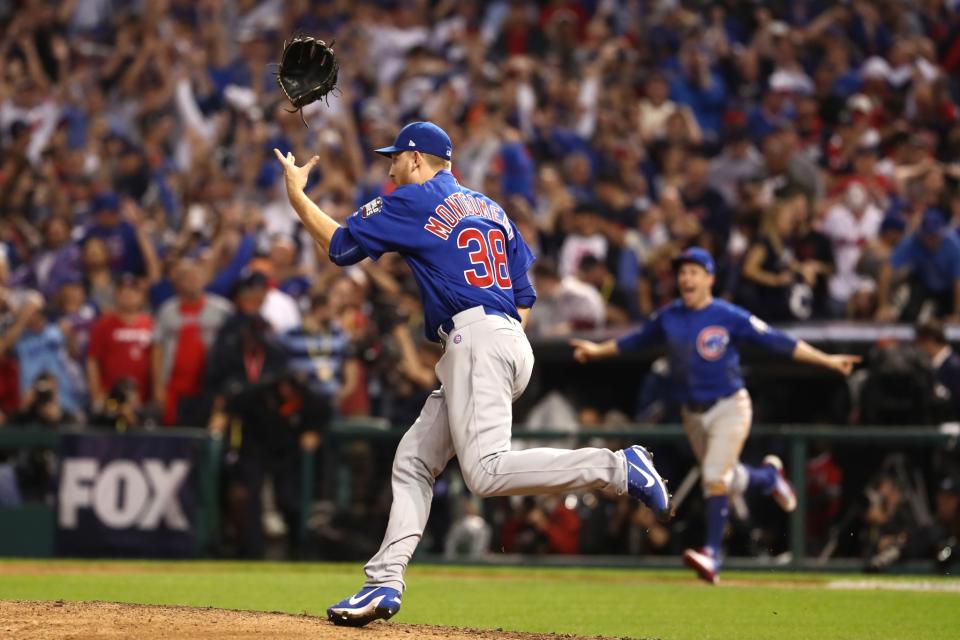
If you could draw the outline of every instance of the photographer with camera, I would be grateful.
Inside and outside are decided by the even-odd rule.
[[[77,418],[63,409],[59,395],[57,377],[47,372],[42,372],[36,379],[23,397],[23,409],[13,417],[12,424],[27,427],[44,427],[55,429],[65,424],[75,423]],[[13,460],[19,493],[24,501],[43,501],[53,492],[53,479],[56,466],[55,453],[50,449],[24,448],[17,451]]]
[[[905,500],[902,486],[894,476],[883,474],[876,478],[865,490],[867,506],[863,514],[865,548],[869,550],[865,569],[869,572],[882,572],[909,555],[910,544],[915,533],[914,519]]]
[[[582,523],[578,514],[566,506],[564,496],[524,496],[503,525],[501,533],[501,546],[506,553],[543,554],[574,554],[579,552],[579,539]]]
[[[941,480],[934,502],[935,510],[935,519],[930,529],[929,535],[933,543],[934,558],[940,572],[945,575],[950,575],[952,566],[957,562],[957,555],[960,551],[960,482],[956,477],[948,476]]]
[[[14,423],[28,425],[42,425],[56,427],[75,422],[77,418],[62,408],[59,396],[57,378],[49,372],[43,372],[35,380],[23,398],[23,410],[14,417]]]
[[[123,433],[130,429],[142,426],[144,421],[143,409],[136,382],[130,378],[120,378],[114,384],[98,412],[91,417],[90,423],[92,427],[112,429],[118,433]]]
[[[290,375],[288,355],[267,321],[258,313],[268,288],[264,275],[254,272],[239,282],[235,297],[236,313],[223,324],[211,350],[207,372],[209,386],[217,396],[209,427],[212,431],[224,434],[229,446],[227,461],[227,520],[234,536],[237,556],[261,559],[265,553],[263,488],[267,477],[271,478],[274,498],[287,530],[291,556],[296,557],[301,549],[301,451],[314,451],[319,443],[319,431],[327,426],[330,415],[329,400],[310,392]]]

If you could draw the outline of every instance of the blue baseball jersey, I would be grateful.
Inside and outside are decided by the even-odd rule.
[[[926,248],[918,234],[912,234],[906,238],[895,248],[890,257],[891,265],[896,269],[908,267],[927,289],[936,292],[952,291],[955,281],[960,278],[960,241],[951,235],[944,236],[936,250],[932,252]]]
[[[721,300],[713,300],[707,307],[697,310],[687,308],[681,300],[676,300],[654,313],[638,331],[625,335],[616,341],[622,351],[636,350],[666,342],[671,366],[671,376],[680,402],[709,403],[733,394],[744,387],[737,345],[744,343],[751,343],[779,353],[792,354],[797,344],[796,339],[771,327],[745,309]]]
[[[438,342],[437,328],[455,314],[479,305],[505,313],[519,320],[514,284],[529,288],[527,273],[535,258],[513,223],[498,204],[484,195],[461,186],[449,171],[443,170],[422,185],[410,184],[399,187],[392,194],[372,200],[347,219],[347,230],[366,255],[374,259],[389,251],[399,252],[410,266],[421,292],[425,315],[425,329],[428,339]]]

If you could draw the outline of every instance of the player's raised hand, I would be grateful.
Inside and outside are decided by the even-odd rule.
[[[858,355],[842,354],[834,354],[827,357],[831,365],[831,368],[845,376],[849,376],[856,364],[860,363],[862,361],[862,357]]]
[[[574,349],[573,356],[576,361],[581,363],[585,363],[591,360],[606,356],[605,345],[600,344],[585,340],[579,339],[571,339],[569,343]]]
[[[313,156],[307,163],[302,166],[297,166],[295,158],[293,154],[289,152],[284,156],[278,149],[274,148],[275,155],[283,166],[286,185],[288,192],[302,191],[305,187],[311,170],[319,161],[319,156]]]

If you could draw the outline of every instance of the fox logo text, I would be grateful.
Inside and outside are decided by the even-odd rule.
[[[91,509],[102,524],[113,529],[137,528],[143,530],[151,530],[163,525],[172,530],[185,531],[191,527],[178,500],[178,492],[190,473],[190,461],[181,459],[168,461],[147,458],[140,463],[128,460],[114,460],[99,469],[99,461],[93,458],[68,458],[63,461],[61,469],[58,516],[60,527],[67,529],[77,529],[80,509]]]

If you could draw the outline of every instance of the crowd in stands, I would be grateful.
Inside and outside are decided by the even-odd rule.
[[[115,6],[105,0],[25,1],[4,15],[0,123],[2,134],[0,261],[5,327],[2,350],[19,363],[19,384],[4,384],[4,413],[15,413],[42,372],[54,377],[61,409],[77,420],[98,413],[120,379],[167,424],[196,423],[206,411],[198,397],[209,385],[204,360],[225,320],[242,308],[240,284],[262,273],[262,318],[294,354],[295,368],[333,398],[340,413],[408,417],[420,394],[432,386],[431,348],[420,346],[421,312],[409,275],[396,259],[340,272],[319,256],[286,202],[271,148],[322,157],[309,193],[339,220],[393,186],[370,150],[411,119],[432,119],[452,133],[458,178],[502,202],[540,257],[534,275],[541,299],[530,330],[538,337],[636,323],[675,294],[669,259],[691,243],[711,248],[721,265],[716,294],[743,304],[767,320],[959,318],[960,128],[956,78],[960,65],[960,13],[955,3],[825,2],[378,2],[176,1]],[[343,62],[338,94],[297,114],[288,112],[272,74],[282,35],[299,30],[338,40]]]
[[[335,416],[377,416],[398,427],[410,424],[436,381],[433,369],[440,350],[423,339],[422,310],[409,270],[396,254],[340,271],[319,254],[287,202],[273,148],[322,159],[307,188],[313,199],[341,222],[370,199],[392,191],[386,163],[372,154],[410,120],[431,119],[452,135],[454,172],[461,182],[501,202],[539,258],[533,273],[539,297],[529,328],[534,340],[636,324],[675,295],[671,258],[689,245],[706,246],[718,259],[717,293],[769,320],[960,321],[960,2],[681,0],[167,0],[146,2],[18,0],[0,6],[0,422],[85,423],[121,430],[139,425],[204,425],[226,434],[241,420],[249,436],[280,416],[289,423],[281,450],[316,447],[316,426]],[[341,63],[339,89],[328,99],[292,114],[274,78],[283,39],[300,31],[334,41]],[[951,354],[930,348],[929,361],[938,369]],[[263,466],[243,471],[255,491]],[[545,516],[560,508],[525,506]]]

